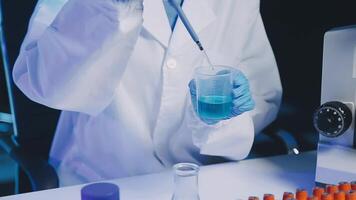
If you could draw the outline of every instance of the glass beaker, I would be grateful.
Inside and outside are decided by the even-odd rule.
[[[214,68],[210,67],[200,67],[196,68],[195,72],[195,76],[197,99],[197,111],[200,117],[204,119],[225,119],[229,117],[231,113],[232,105],[232,87],[233,89],[232,80],[232,76],[233,68],[225,66],[214,66]]]
[[[172,197],[172,200],[200,200],[198,189],[198,180],[199,166],[195,164],[191,163],[179,163],[173,166],[174,173],[174,193]]]

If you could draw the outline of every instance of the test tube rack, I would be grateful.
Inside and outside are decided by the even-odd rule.
[[[333,185],[331,184],[327,185],[324,187],[319,187],[317,186],[312,189],[312,193],[308,195],[308,191],[305,189],[297,189],[295,193],[291,192],[284,192],[282,200],[356,200],[356,181],[354,182],[341,182],[337,185]],[[264,200],[276,200],[275,195],[273,194],[264,194],[263,199]],[[251,196],[247,199],[250,200],[259,200],[259,197],[255,196]]]

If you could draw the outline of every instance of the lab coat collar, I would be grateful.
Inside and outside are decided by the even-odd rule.
[[[211,23],[215,20],[216,16],[212,8],[211,1],[207,0],[185,0],[182,7],[184,11],[192,26],[197,33],[201,40],[204,40],[199,33]],[[180,19],[179,18],[175,27],[174,32],[171,39],[170,48],[171,52],[177,51],[185,46],[187,42],[194,43],[190,36]],[[204,46],[205,41],[200,41]]]
[[[185,42],[193,42],[180,19],[178,19],[172,36],[172,33],[165,9],[162,0],[144,0],[144,14],[143,12],[144,21],[143,26],[160,42],[165,46],[176,50],[184,46]],[[207,0],[184,0],[183,5],[183,9],[194,29],[198,33],[212,22],[213,22],[216,16],[212,8],[211,2]],[[200,42],[204,44],[204,40]]]
[[[145,0],[144,3],[143,20],[144,18],[143,27],[150,33],[163,45],[167,47],[169,42],[170,38],[172,32],[170,26],[166,12],[163,2],[163,0]]]

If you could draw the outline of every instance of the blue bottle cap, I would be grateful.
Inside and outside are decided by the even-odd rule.
[[[91,184],[83,187],[81,190],[81,199],[84,200],[118,200],[120,199],[120,195],[119,188],[117,185],[109,183],[94,183],[96,184]]]

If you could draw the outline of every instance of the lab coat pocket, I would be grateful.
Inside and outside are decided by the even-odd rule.
[[[72,143],[68,148],[65,155],[61,158],[62,160],[57,168],[57,172],[59,176],[61,186],[67,186],[77,184],[82,184],[86,182],[95,181],[99,181],[103,177],[96,173],[87,161],[86,157],[83,154],[83,147],[81,143],[79,143],[83,140],[81,132],[83,132],[81,124],[83,122],[83,118],[80,118],[77,123],[73,125],[71,132],[73,132],[70,134],[74,137]]]

